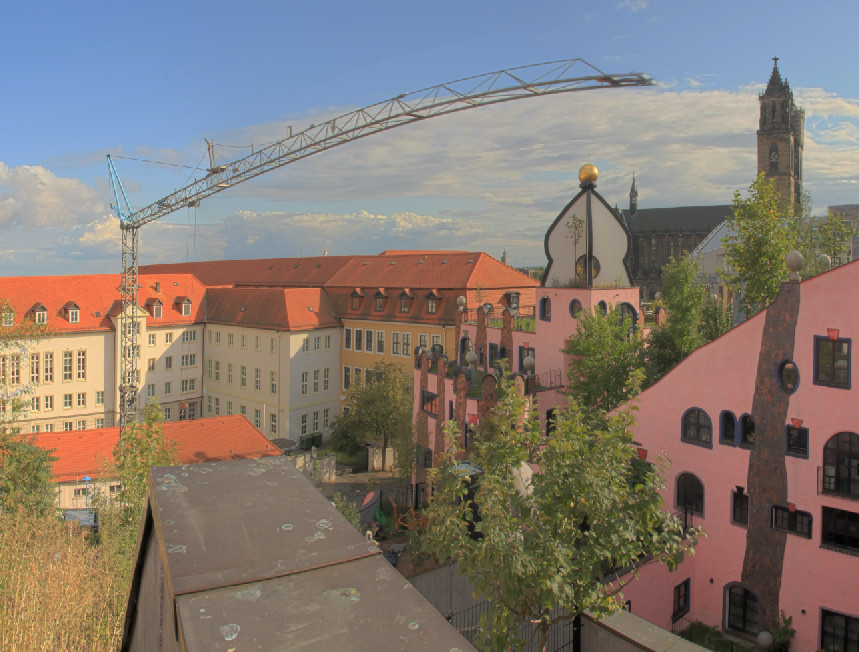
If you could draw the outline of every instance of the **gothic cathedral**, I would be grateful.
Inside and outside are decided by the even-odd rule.
[[[795,104],[793,94],[786,79],[782,79],[777,64],[779,58],[775,57],[771,76],[764,92],[759,95],[760,107],[759,128],[757,132],[757,151],[758,171],[765,173],[767,177],[775,180],[776,186],[782,197],[796,204],[802,200],[802,158],[804,138],[804,110]]]

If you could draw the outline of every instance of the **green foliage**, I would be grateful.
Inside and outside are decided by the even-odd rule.
[[[341,492],[335,492],[332,498],[332,502],[338,510],[354,527],[360,531],[360,516],[357,506],[346,498]]]
[[[809,195],[805,195],[799,205],[790,208],[776,189],[774,181],[766,178],[762,171],[748,189],[748,197],[744,198],[735,190],[731,217],[727,220],[734,233],[723,238],[727,265],[733,271],[725,278],[735,295],[740,296],[745,316],[751,317],[771,303],[779,293],[781,283],[789,277],[784,258],[794,248],[804,256],[803,276],[807,278],[826,270],[817,258],[819,252],[834,257],[842,253],[855,232],[853,225],[844,221],[843,216],[831,213],[821,221],[810,217],[811,203]]]
[[[49,452],[35,445],[27,438],[22,435],[0,432],[0,512],[14,512],[18,505],[31,513],[39,515],[47,515],[54,511],[54,486],[52,479],[51,467],[56,458]]]
[[[34,445],[31,438],[20,433],[20,428],[15,425],[16,421],[28,413],[33,387],[26,382],[30,377],[28,368],[29,350],[39,337],[47,332],[46,327],[16,316],[12,306],[6,301],[0,301],[0,324],[12,323],[12,326],[0,326],[0,511],[14,511],[17,504],[40,515],[51,513],[54,505],[54,486],[52,482],[51,466],[55,458],[48,452]]]
[[[413,393],[411,380],[395,363],[379,362],[375,366],[369,380],[360,374],[353,378],[344,401],[349,411],[338,418],[335,428],[339,439],[345,435],[351,438],[356,446],[363,446],[366,441],[381,444],[383,468],[387,468],[387,447],[392,446],[397,454],[397,469],[402,474],[410,476],[414,442],[412,416]]]
[[[652,385],[677,365],[684,358],[697,348],[717,338],[731,327],[731,314],[720,300],[711,296],[707,287],[697,281],[698,268],[696,262],[686,255],[677,262],[672,257],[663,268],[663,299],[668,315],[665,323],[652,329],[649,334],[645,351],[645,387]]]
[[[474,584],[476,593],[489,599],[490,611],[481,620],[483,638],[475,643],[486,650],[519,649],[526,643],[519,636],[518,622],[536,624],[537,649],[544,650],[550,626],[571,619],[587,609],[598,618],[622,609],[622,591],[644,563],[659,562],[674,568],[695,545],[699,531],[685,532],[678,518],[664,511],[659,491],[663,486],[659,471],[636,469],[634,486],[628,482],[637,453],[630,430],[634,418],[628,410],[598,419],[591,413],[587,417],[573,401],[558,415],[553,437],[541,442],[539,424],[529,398],[518,394],[510,380],[502,379],[499,386],[499,402],[488,417],[478,425],[472,462],[484,471],[477,481],[474,498],[481,518],[474,526],[482,538],[470,538],[466,519],[471,516],[470,505],[464,500],[471,479],[453,472],[459,439],[452,426],[448,432],[449,449],[438,454],[438,465],[429,472],[434,489],[426,514],[430,520],[423,542],[423,551],[435,553],[441,562],[451,559]],[[530,479],[530,491],[521,492],[515,487],[518,473],[532,458],[538,469]]]
[[[781,283],[787,279],[786,256],[794,247],[797,240],[796,223],[784,207],[785,203],[776,189],[774,181],[767,179],[762,171],[749,187],[747,199],[735,190],[731,215],[728,219],[728,223],[733,232],[722,240],[726,255],[726,261],[733,272],[727,281],[736,296],[740,296],[744,313],[747,317],[751,317],[771,303],[779,293]]]
[[[773,637],[773,643],[769,650],[772,652],[789,652],[790,644],[797,631],[792,626],[792,616],[787,616],[782,609],[780,612],[780,619],[778,625],[772,629],[771,633]]]
[[[634,330],[631,318],[614,309],[605,315],[598,311],[594,313],[583,313],[579,316],[576,334],[571,337],[563,352],[574,357],[568,373],[569,393],[582,408],[589,411],[607,412],[635,396],[638,392],[644,365],[644,344],[638,330]]]
[[[162,466],[179,464],[179,459],[176,444],[165,437],[163,430],[163,413],[157,402],[152,402],[143,409],[141,419],[133,423],[126,429],[114,448],[112,462],[105,465],[100,477],[120,480],[121,490],[111,498],[98,493],[92,501],[99,514],[101,544],[105,551],[116,556],[118,565],[130,569],[135,551],[138,530],[147,491],[150,466]]]

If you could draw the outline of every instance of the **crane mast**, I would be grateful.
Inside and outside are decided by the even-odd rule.
[[[234,161],[219,165],[215,161],[213,144],[208,142],[210,166],[206,174],[168,195],[136,211],[132,211],[111,158],[108,153],[109,174],[116,202],[111,206],[119,219],[122,233],[122,270],[120,286],[121,305],[118,354],[121,358],[119,391],[120,431],[124,430],[136,416],[138,405],[139,368],[137,337],[138,331],[138,228],[185,207],[200,205],[200,201],[228,188],[299,160],[370,135],[430,118],[473,108],[526,98],[597,89],[653,85],[652,79],[643,73],[606,74],[582,59],[577,58],[509,69],[463,79],[398,96],[389,100],[346,113],[319,125],[312,125],[295,134],[289,129],[286,137]]]

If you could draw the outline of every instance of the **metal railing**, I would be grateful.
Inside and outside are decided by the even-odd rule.
[[[490,610],[490,601],[483,601],[454,614],[450,614],[447,619],[457,631],[473,645],[481,638],[483,631],[480,625],[480,618]],[[573,642],[574,620],[570,619],[558,623],[550,628],[547,643],[545,648],[547,652],[576,652]],[[538,637],[535,631],[536,626],[530,623],[519,623],[519,636],[530,642],[521,649],[527,652],[536,652],[538,643]]]

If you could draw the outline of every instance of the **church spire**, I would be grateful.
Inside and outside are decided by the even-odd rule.
[[[638,192],[636,188],[635,178],[635,174],[633,172],[633,178],[631,188],[629,194],[630,201],[629,208],[630,215],[633,216],[637,213],[638,197]]]

